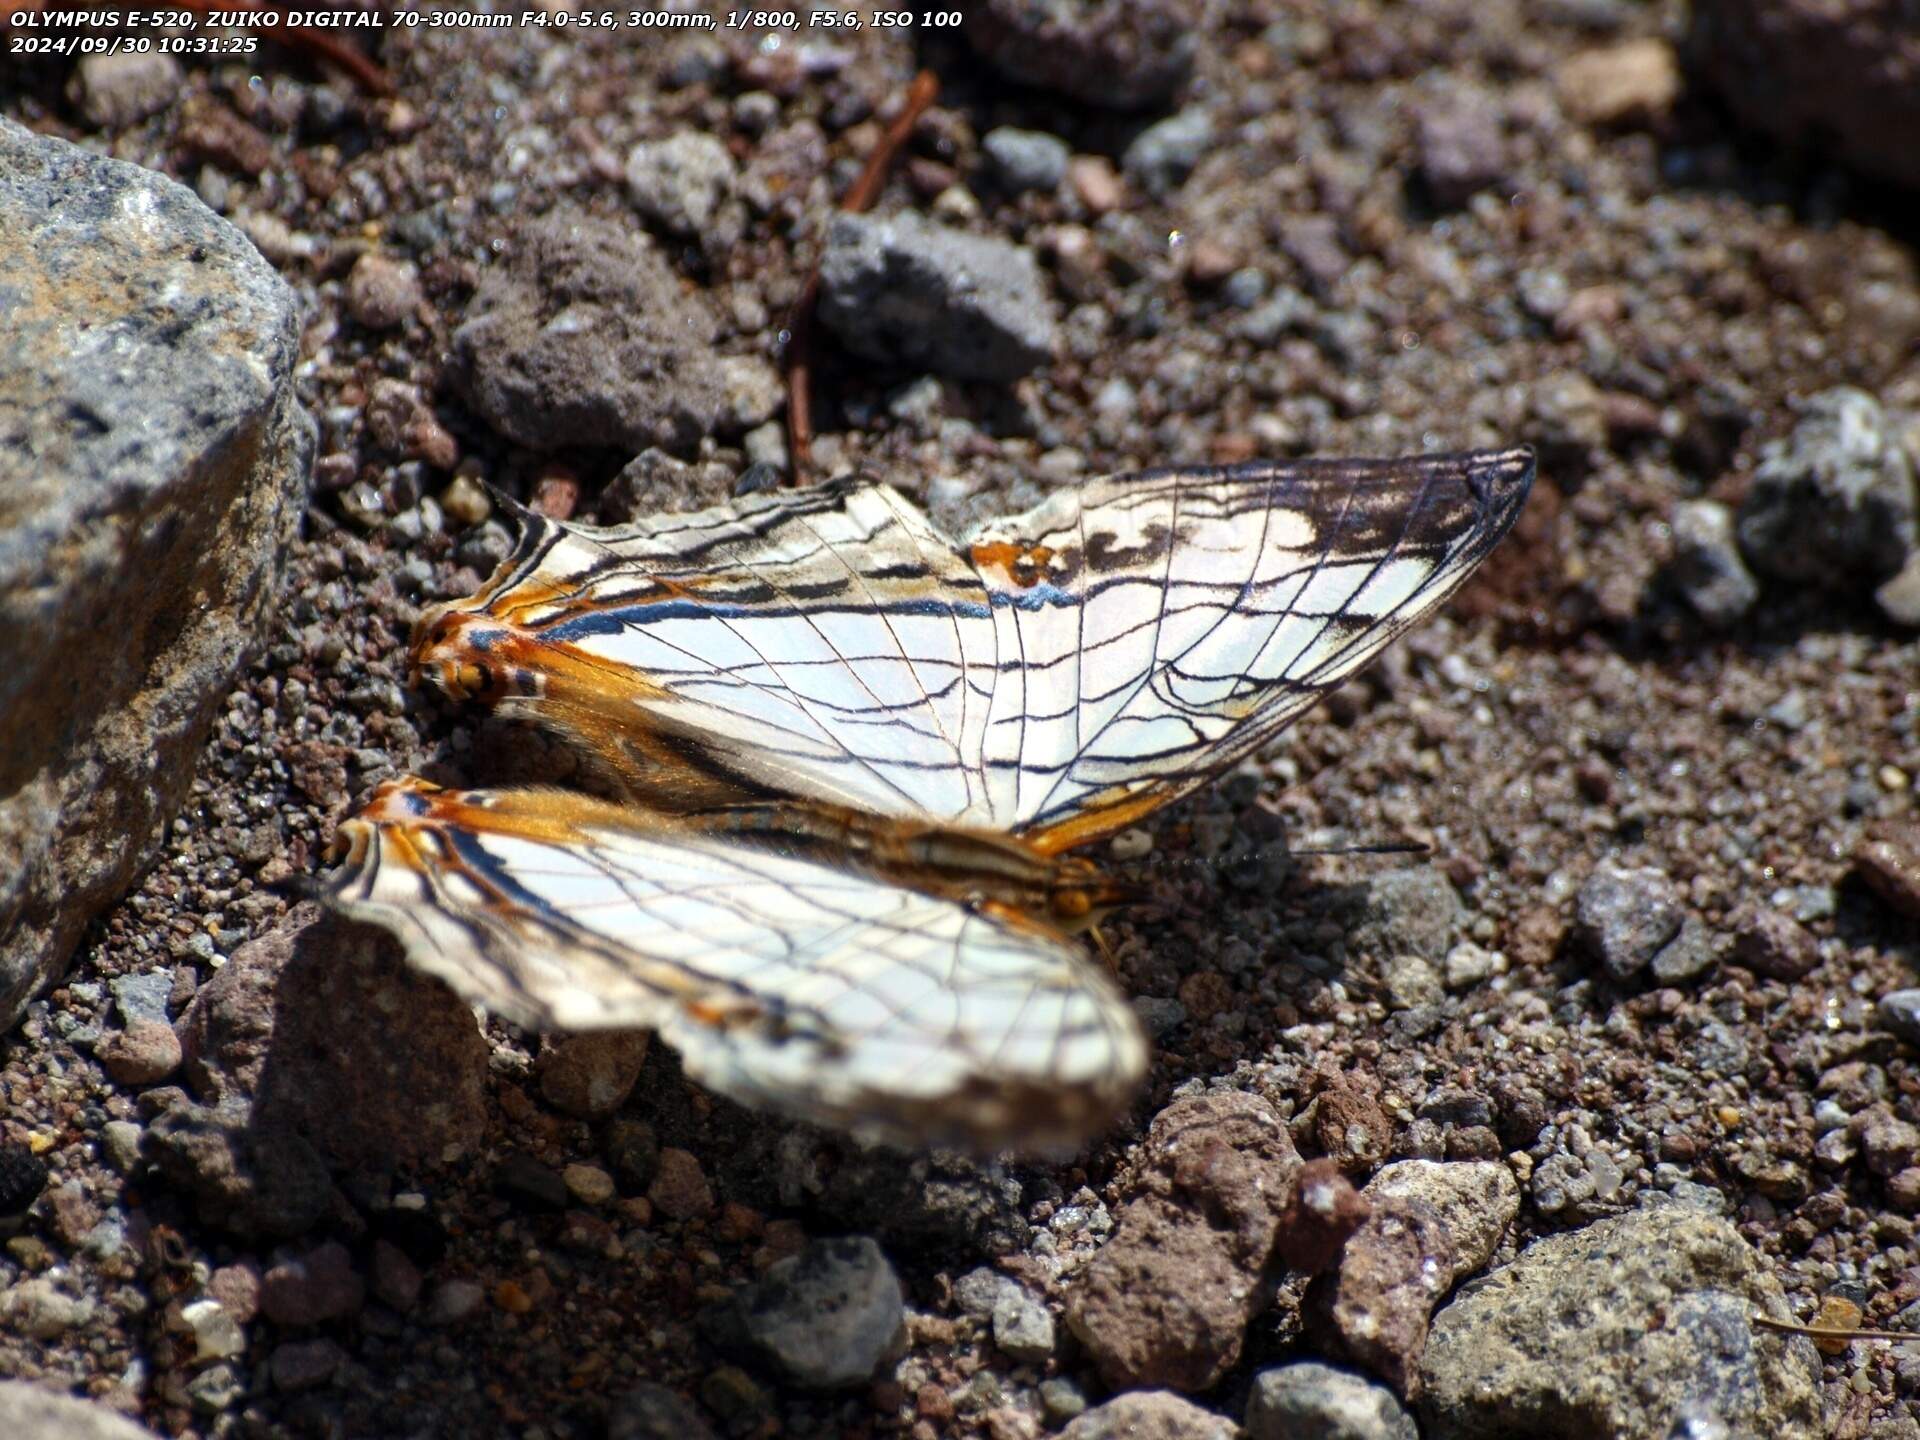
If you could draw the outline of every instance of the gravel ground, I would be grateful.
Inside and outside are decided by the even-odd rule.
[[[1479,1266],[1664,1195],[1731,1221],[1803,1319],[1835,1303],[1903,1329],[1920,1294],[1920,1005],[1901,1000],[1916,958],[1920,601],[1876,587],[1913,549],[1911,453],[1920,451],[1920,296],[1910,214],[1843,170],[1755,142],[1676,69],[1680,7],[1613,0],[1383,6],[1306,0],[1204,15],[1189,44],[1080,55],[1029,40],[997,63],[1090,68],[1139,110],[1108,109],[1057,74],[1018,89],[951,30],[700,37],[527,26],[381,34],[398,98],[374,101],[284,51],[162,75],[0,60],[14,119],[180,178],[248,234],[307,304],[298,388],[320,427],[315,493],[275,626],[205,745],[170,854],[87,936],[68,981],[32,1006],[0,1062],[6,1133],[52,1172],[0,1255],[0,1371],[93,1395],[164,1433],[202,1435],[1034,1435],[1101,1401],[1114,1373],[1071,1284],[1149,1186],[1152,1121],[1172,1104],[1248,1096],[1358,1185],[1390,1158],[1494,1163],[1518,1183],[1519,1214]],[[470,1093],[431,1065],[460,1038],[422,1039],[403,1093],[353,1092],[368,1139],[308,1209],[248,1194],[250,1221],[209,1205],[166,1032],[214,977],[251,973],[339,821],[375,781],[410,769],[453,780],[552,775],[563,762],[524,733],[456,716],[407,685],[404,643],[419,605],[472,590],[508,544],[478,479],[557,511],[609,518],[724,499],[749,460],[784,462],[776,332],[823,247],[833,291],[819,339],[816,461],[880,472],[949,524],[1023,505],[1072,476],[1171,462],[1532,442],[1543,474],[1521,526],[1466,594],[1252,765],[1113,846],[1152,897],[1111,924],[1119,971],[1157,1037],[1152,1082],[1117,1133],[1068,1163],[993,1165],[874,1152],[747,1113],[687,1086],[665,1047],[573,1054],[575,1067],[639,1082],[617,1116],[568,1089],[566,1051],[494,1024]],[[1860,1343],[1819,1358],[1830,1434],[1920,1435],[1920,1354]],[[1284,1284],[1195,1389],[1200,1406],[1239,1420],[1259,1371],[1333,1352],[1326,1320]],[[875,214],[917,213],[985,248],[827,223],[919,66],[943,80]],[[1850,534],[1804,507],[1849,480],[1886,503]],[[851,1289],[810,1356],[817,1309],[779,1318],[816,1271]],[[1432,858],[1292,857],[1289,847],[1409,839]],[[986,281],[955,299],[955,265]]]

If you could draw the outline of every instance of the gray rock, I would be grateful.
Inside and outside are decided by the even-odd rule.
[[[1230,1420],[1168,1391],[1143,1391],[1124,1394],[1079,1415],[1060,1432],[1062,1440],[1238,1440],[1238,1427]]]
[[[1351,928],[1347,946],[1353,954],[1381,957],[1410,953],[1433,963],[1443,962],[1454,941],[1464,913],[1458,892],[1435,866],[1418,866],[1386,873],[1367,882],[1364,909]]]
[[[1601,964],[1615,981],[1627,981],[1646,967],[1657,953],[1680,933],[1684,918],[1676,888],[1663,872],[1649,868],[1626,868],[1604,863],[1595,870],[1577,895],[1573,941]]]
[[[115,1119],[102,1127],[101,1140],[104,1156],[113,1169],[123,1175],[131,1175],[141,1162],[141,1148],[144,1138],[144,1128],[136,1122]]]
[[[182,92],[183,70],[172,56],[151,50],[139,53],[95,54],[81,58],[68,89],[85,119],[93,126],[110,130],[123,128],[165,110]]]
[[[1200,8],[1190,0],[1052,0],[1040,5],[1028,0],[986,0],[965,10],[965,34],[976,51],[1012,80],[1058,92],[1083,103],[1117,109],[1142,108],[1165,100],[1185,79],[1192,65]]]
[[[1056,1340],[1054,1319],[1046,1306],[1021,1287],[1016,1286],[1012,1293],[1001,1298],[992,1312],[992,1328],[995,1345],[1012,1359],[1023,1363],[1042,1364],[1054,1353]]]
[[[768,421],[782,408],[785,398],[785,386],[782,376],[768,361],[756,356],[726,356],[717,361],[724,396],[721,429],[723,433],[744,433]]]
[[[0,956],[0,1031],[12,1025],[27,999],[59,973],[87,924],[159,855],[211,719],[258,642],[304,502],[314,429],[292,392],[299,319],[296,298],[247,240],[181,187],[138,166],[109,161],[0,119],[0,474],[0,626],[9,640],[0,674]]]
[[[654,1383],[641,1383],[618,1397],[608,1409],[606,1440],[713,1440],[714,1432],[696,1407],[672,1390]]]
[[[700,239],[718,245],[730,245],[738,239],[745,220],[744,206],[734,199],[738,170],[725,144],[713,135],[683,130],[664,139],[636,144],[628,153],[625,170],[629,195],[636,208],[647,218],[673,234]]]
[[[990,1320],[1001,1301],[1020,1292],[1020,1285],[1010,1277],[983,1265],[966,1273],[953,1282],[953,1300],[962,1313],[981,1320]]]
[[[331,1339],[322,1339],[285,1343],[276,1347],[269,1358],[268,1365],[275,1388],[287,1392],[297,1392],[327,1384],[348,1360],[345,1351]]]
[[[1808,400],[1792,434],[1767,446],[1737,520],[1741,547],[1757,571],[1784,580],[1851,592],[1878,585],[1902,569],[1916,545],[1916,498],[1912,467],[1896,427],[1873,396],[1842,386]]]
[[[1047,360],[1054,343],[1056,323],[1036,259],[1029,249],[935,225],[911,213],[885,217],[841,214],[833,219],[821,265],[820,318],[852,351],[883,362],[926,369],[955,378],[1010,382]]]
[[[1475,1273],[1487,1263],[1520,1209],[1520,1187],[1511,1170],[1503,1163],[1488,1161],[1442,1163],[1426,1160],[1408,1160],[1386,1165],[1363,1188],[1360,1195],[1377,1206],[1394,1199],[1416,1199],[1434,1207],[1452,1242],[1455,1283]]]
[[[486,1302],[486,1293],[483,1287],[471,1281],[449,1280],[438,1286],[429,1299],[426,1314],[429,1323],[437,1325],[456,1325],[480,1312]]]
[[[1002,125],[990,131],[982,138],[982,147],[992,165],[994,176],[1005,189],[1016,193],[1031,190],[1050,191],[1056,188],[1064,177],[1071,151],[1066,142],[1051,134]]]
[[[1607,441],[1605,413],[1599,388],[1580,371],[1567,370],[1543,377],[1530,388],[1527,436],[1542,452],[1542,462],[1584,468]]]
[[[129,1024],[137,1020],[168,1021],[170,1001],[174,984],[174,976],[170,970],[154,970],[114,977],[108,984],[123,1022]]]
[[[707,306],[685,295],[680,279],[663,257],[630,227],[564,205],[522,226],[509,238],[508,259],[487,271],[453,340],[455,377],[474,408],[507,438],[533,449],[592,446],[638,451],[653,444],[684,453],[715,426],[724,406],[719,372],[710,349],[718,326]]]
[[[905,1314],[898,1278],[877,1244],[867,1236],[811,1242],[803,1252],[775,1263],[761,1280],[743,1288],[735,1299],[737,1321],[747,1342],[773,1362],[792,1382],[812,1388],[831,1389],[859,1386],[872,1379],[882,1363],[898,1353],[905,1343]]]
[[[1698,978],[1713,966],[1718,958],[1711,934],[1703,922],[1692,916],[1687,916],[1677,937],[1656,953],[1649,968],[1652,975],[1661,985],[1681,985]]]
[[[1255,1376],[1244,1420],[1248,1440],[1419,1440],[1416,1423],[1389,1389],[1365,1378],[1315,1362],[1303,1362],[1266,1370]]]
[[[1741,557],[1735,539],[1733,513],[1724,505],[1712,500],[1683,501],[1675,507],[1671,526],[1674,551],[1668,574],[1679,594],[1708,624],[1724,629],[1738,623],[1759,599],[1759,585]]]
[[[1840,8],[1815,0],[1697,0],[1689,48],[1695,65],[1720,91],[1743,121],[1776,138],[1807,141],[1867,172],[1905,186],[1920,187],[1920,28],[1903,0],[1853,0]]]
[[[1063,1426],[1084,1413],[1088,1408],[1086,1396],[1070,1377],[1056,1376],[1042,1382],[1038,1388],[1044,1417],[1050,1426]]]
[[[1500,118],[1489,97],[1477,91],[1438,97],[1421,104],[1416,133],[1420,175],[1433,199],[1444,207],[1464,204],[1473,194],[1502,180],[1510,163]]]
[[[1920,1047],[1920,989],[1906,989],[1888,993],[1880,999],[1876,1008],[1876,1015],[1879,1026],[1911,1046]]]
[[[1883,613],[1896,623],[1920,629],[1920,547],[1909,555],[1901,571],[1876,589],[1875,598]]]
[[[0,1321],[9,1331],[42,1341],[55,1341],[69,1332],[87,1325],[95,1315],[96,1307],[91,1299],[70,1295],[61,1290],[49,1276],[21,1280],[0,1293]]]
[[[1480,1440],[1493,1435],[1602,1434],[1622,1440],[1665,1440],[1689,1415],[1714,1415],[1736,1434],[1767,1435],[1773,1440],[1812,1440],[1823,1433],[1817,1356],[1808,1340],[1756,1329],[1749,1318],[1756,1312],[1784,1319],[1791,1315],[1777,1277],[1727,1221],[1681,1206],[1661,1205],[1539,1241],[1512,1263],[1466,1290],[1436,1316],[1422,1365],[1419,1408],[1428,1440]]]
[[[1129,144],[1122,157],[1123,170],[1149,194],[1158,198],[1170,194],[1191,174],[1215,139],[1213,119],[1205,110],[1188,109],[1148,127]]]
[[[102,1406],[20,1380],[0,1380],[0,1430],[13,1440],[157,1440],[152,1432]]]

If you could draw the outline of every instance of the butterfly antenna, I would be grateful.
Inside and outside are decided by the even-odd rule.
[[[1387,855],[1399,854],[1428,855],[1432,854],[1432,846],[1422,842],[1403,841],[1399,842],[1384,842],[1347,846],[1297,849],[1289,848],[1286,853],[1291,856]]]

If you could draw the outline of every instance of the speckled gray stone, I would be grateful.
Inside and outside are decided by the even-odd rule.
[[[1009,382],[1033,370],[1050,356],[1056,333],[1054,309],[1032,251],[1000,240],[972,235],[905,213],[891,216],[837,215],[832,223],[821,265],[820,319],[849,349],[867,357],[963,379]]]
[[[1734,1432],[1785,1440],[1814,1440],[1824,1434],[1817,1356],[1808,1340],[1757,1329],[1749,1319],[1756,1313],[1791,1319],[1779,1279],[1728,1221],[1689,1208],[1665,1203],[1538,1241],[1513,1262],[1465,1290],[1436,1315],[1421,1368],[1420,1411],[1427,1440],[1485,1440],[1492,1436],[1596,1434],[1624,1440],[1664,1440],[1689,1415],[1714,1414]]]
[[[292,292],[241,233],[209,211],[190,191],[145,168],[109,160],[0,120],[0,446],[0,628],[9,638],[0,674],[0,945],[0,1031],[10,1027],[27,999],[59,973],[88,923],[158,856],[214,713],[258,642],[305,499],[314,429],[292,392],[300,310]]]

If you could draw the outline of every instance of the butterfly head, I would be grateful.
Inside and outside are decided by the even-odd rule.
[[[516,632],[484,611],[465,608],[458,602],[425,611],[416,625],[410,648],[410,661],[415,682],[424,681],[455,702],[477,701],[490,705],[506,699],[540,694],[543,679],[537,670],[517,661],[514,652],[521,641]]]

